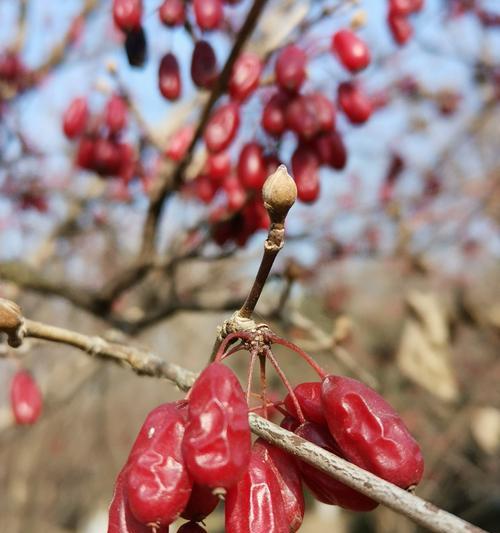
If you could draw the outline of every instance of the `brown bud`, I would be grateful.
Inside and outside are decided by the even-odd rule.
[[[297,197],[297,188],[293,179],[289,174],[285,165],[281,164],[274,173],[269,176],[263,186],[262,192],[264,205],[269,214],[272,222],[277,223],[282,223]]]
[[[9,345],[16,347],[20,345],[22,341],[21,334],[20,336],[23,323],[23,318],[20,307],[15,303],[6,299],[0,298],[0,332],[6,333],[8,337],[8,341]]]

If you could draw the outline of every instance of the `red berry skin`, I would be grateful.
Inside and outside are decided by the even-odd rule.
[[[352,511],[371,511],[377,507],[378,503],[322,472],[316,468],[302,461],[297,460],[298,467],[302,476],[303,481],[311,491],[317,500],[330,505],[338,505]],[[340,450],[326,428],[320,425],[310,422],[305,422],[296,429],[295,433],[299,436],[313,443],[338,456],[342,457]]]
[[[179,65],[176,56],[172,53],[166,53],[163,57],[160,63],[158,77],[159,89],[163,97],[171,101],[178,99],[181,93],[181,81]]]
[[[139,28],[141,24],[142,12],[142,0],[113,0],[113,18],[116,26],[125,32]]]
[[[185,415],[182,411],[182,407],[177,404],[171,403],[162,407],[162,421],[153,427],[154,431],[148,433],[149,442],[145,442],[143,438],[136,441],[128,461],[128,465],[126,477],[126,492],[130,508],[136,519],[145,524],[153,523],[163,526],[168,525],[176,520],[187,504],[191,493],[192,483],[185,465],[181,449],[185,428]]]
[[[206,41],[201,40],[196,43],[193,52],[191,63],[191,76],[194,83],[197,87],[204,89],[210,89],[212,86],[217,76],[217,62],[215,53],[211,45]]]
[[[206,529],[205,529],[200,525],[195,522],[188,522],[184,524],[177,530],[177,533],[206,533]]]
[[[280,424],[281,427],[289,431],[294,432],[296,428],[300,425],[300,423],[297,419],[290,415],[286,415],[283,419]]]
[[[167,26],[172,27],[183,25],[185,21],[185,8],[183,0],[164,0],[160,7],[158,12],[159,16],[161,22]]]
[[[195,522],[198,522],[203,520],[214,511],[219,502],[218,496],[214,495],[209,487],[196,484],[194,484],[192,490],[190,498],[186,506],[181,514],[181,518]]]
[[[181,161],[187,153],[187,151],[193,140],[195,131],[193,125],[185,125],[178,130],[169,138],[167,147],[165,151],[166,156],[174,161]]]
[[[188,470],[194,482],[214,488],[218,487],[229,488],[239,481],[248,467],[250,456],[251,441],[248,420],[248,409],[244,393],[236,376],[229,368],[220,363],[211,363],[201,373],[190,391],[188,410],[188,419],[182,449]]]
[[[396,16],[406,17],[421,10],[424,4],[423,0],[389,0],[389,12]]]
[[[224,150],[229,147],[235,136],[239,127],[240,122],[239,109],[239,105],[233,102],[229,102],[219,107],[210,118],[204,132],[204,140],[209,151],[216,153]]]
[[[402,46],[408,42],[413,35],[413,28],[410,22],[407,17],[395,15],[394,13],[390,12],[388,15],[387,20],[391,33],[395,41],[398,45]]]
[[[124,99],[118,95],[112,95],[106,104],[105,113],[105,123],[111,133],[116,134],[123,130],[127,126],[128,112],[127,104]]]
[[[95,141],[93,157],[93,169],[100,174],[104,176],[117,175],[120,169],[122,163],[120,146],[110,139],[100,138]]]
[[[84,137],[80,139],[75,157],[75,164],[79,167],[88,170],[94,169],[94,162],[95,142],[92,138]]]
[[[108,526],[107,533],[151,533],[151,528],[147,525],[141,523],[137,521],[131,512],[127,502],[125,490],[126,466],[119,474],[115,483],[114,494],[108,512]],[[168,526],[163,526],[156,529],[157,533],[168,533]]]
[[[68,139],[73,139],[83,134],[87,124],[89,115],[88,107],[86,98],[82,97],[74,99],[64,113],[63,118],[63,132]]]
[[[344,456],[353,463],[402,488],[406,488],[418,484],[423,475],[424,463],[420,448],[395,410],[375,391],[359,381],[346,377],[330,375],[324,379],[322,387],[322,402],[329,429]]]
[[[193,0],[193,7],[197,25],[203,30],[212,30],[217,28],[220,26],[223,19],[223,9],[222,0]]]
[[[373,109],[371,101],[358,84],[351,82],[344,82],[339,85],[338,92],[338,99],[339,105],[349,120],[353,124],[360,124],[364,123],[370,118]]]
[[[227,206],[230,212],[235,211],[240,209],[244,204],[246,199],[246,192],[241,183],[235,176],[230,176],[224,180],[223,187],[226,194],[227,200]]]
[[[368,66],[371,60],[371,55],[366,43],[350,30],[346,29],[342,29],[335,33],[332,39],[332,50],[337,56],[345,68],[354,73],[364,69]]]
[[[261,456],[264,460],[268,464],[275,475],[281,490],[284,505],[290,532],[294,532],[299,529],[303,521],[305,506],[301,479],[298,468],[292,456],[291,456],[284,451],[259,438],[254,445],[254,451]]]
[[[294,392],[305,419],[311,422],[314,422],[321,425],[326,425],[326,420],[323,411],[321,399],[321,382],[305,382],[298,385],[294,388]],[[290,415],[296,418],[298,417],[293,400],[289,393],[284,400],[285,406]]]
[[[277,82],[280,87],[291,92],[295,92],[299,90],[306,78],[307,57],[304,51],[295,45],[289,45],[280,52],[275,65],[275,73]]]
[[[194,189],[194,193],[199,200],[207,205],[211,203],[214,198],[218,188],[218,185],[211,180],[209,176],[201,174],[195,179],[193,183]]]
[[[214,154],[208,154],[206,163],[205,168],[207,174],[216,184],[221,184],[226,177],[230,175],[231,169],[231,163],[230,154],[224,151]]]
[[[321,92],[314,92],[307,96],[311,100],[316,112],[320,131],[327,132],[334,129],[336,120],[334,104]]]
[[[258,143],[253,142],[245,144],[240,153],[237,169],[238,177],[243,186],[248,189],[253,189],[260,190],[262,187],[267,177],[265,163],[263,153],[263,148]]]
[[[279,484],[275,474],[269,463],[263,459],[261,455],[252,449],[250,462],[246,471],[238,484],[228,490],[225,502],[225,533],[289,533],[289,525]]]
[[[291,162],[293,175],[296,183],[298,199],[306,203],[312,203],[319,197],[320,189],[319,177],[318,173],[319,167],[319,161],[314,151],[308,146],[304,145],[297,148],[292,156]]]
[[[35,423],[38,419],[41,413],[43,400],[40,390],[36,382],[28,371],[20,370],[13,376],[10,387],[10,399],[12,411],[17,425],[30,425]]]
[[[282,135],[287,130],[286,111],[290,98],[285,92],[280,91],[280,92],[274,94],[264,106],[262,116],[262,126],[265,131],[271,135],[278,137]]]
[[[298,135],[302,140],[309,140],[319,132],[320,128],[316,107],[312,99],[309,98],[305,95],[300,95],[290,101],[286,109],[286,121],[287,127]]]
[[[229,92],[232,99],[240,102],[244,101],[258,88],[263,67],[262,62],[258,55],[250,52],[243,52],[237,59],[234,64],[228,84]]]
[[[313,141],[313,147],[321,163],[329,166],[337,170],[341,170],[345,168],[348,156],[346,147],[340,134],[334,130],[330,132],[318,135]]]

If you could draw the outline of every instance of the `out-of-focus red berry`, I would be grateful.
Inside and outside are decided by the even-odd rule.
[[[249,52],[243,52],[238,58],[234,64],[228,86],[230,96],[235,100],[242,102],[248,98],[257,88],[259,84],[263,66],[260,58],[256,54]]]
[[[221,106],[213,113],[206,126],[204,133],[204,138],[207,148],[214,153],[222,151],[229,147],[235,136],[239,127],[240,122],[239,109],[239,105],[234,102],[229,102]]]
[[[64,113],[63,118],[63,131],[66,137],[70,139],[77,137],[83,133],[86,127],[89,115],[87,100],[83,97],[79,97],[74,99]]]
[[[25,370],[17,371],[12,379],[10,387],[10,395],[11,407],[17,424],[22,425],[34,424],[40,416],[42,408],[42,396],[37,384],[30,373]]]
[[[223,7],[222,0],[193,0],[193,7],[197,25],[203,30],[212,30],[217,28],[220,26],[223,19]]]
[[[164,0],[160,7],[158,12],[161,22],[166,25],[171,27],[178,26],[184,24],[185,20],[185,6],[183,0]]]
[[[351,123],[356,124],[361,124],[367,121],[370,117],[372,113],[372,104],[370,99],[363,90],[360,85],[354,82],[342,82],[338,88],[338,102],[340,107],[348,118]]]
[[[304,51],[296,45],[289,45],[281,50],[278,56],[275,67],[276,80],[279,86],[288,91],[294,92],[298,90],[306,79],[306,75],[307,57]]]
[[[366,68],[369,64],[371,60],[371,55],[367,45],[363,40],[358,37],[355,33],[348,29],[342,29],[335,33],[332,39],[332,49],[336,54],[345,68],[352,72],[357,72]]]
[[[127,32],[131,30],[139,28],[141,24],[142,12],[142,0],[113,0],[113,16],[115,23],[122,31]]]
[[[208,89],[212,86],[217,76],[217,62],[215,53],[211,45],[206,41],[200,40],[195,45],[193,52],[191,63],[191,76],[194,83],[198,88]]]
[[[159,89],[163,97],[172,101],[180,97],[181,89],[181,81],[179,65],[176,56],[172,53],[167,53],[162,57],[159,67],[158,79]]]
[[[178,130],[169,138],[165,152],[165,155],[169,158],[175,161],[179,161],[183,159],[194,137],[195,130],[193,125],[189,124],[182,127]]]
[[[105,110],[105,122],[110,132],[115,134],[118,133],[126,127],[128,116],[128,110],[126,102],[121,96],[114,94],[107,102]]]

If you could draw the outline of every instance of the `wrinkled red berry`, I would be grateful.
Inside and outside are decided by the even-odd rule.
[[[144,440],[142,429],[129,457],[126,478],[126,492],[130,508],[136,519],[143,523],[148,524],[168,525],[176,520],[185,507],[189,499],[192,487],[192,483],[185,465],[181,449],[185,428],[185,416],[180,405],[172,403],[163,405],[161,411],[156,410],[155,416],[160,411],[162,415],[162,419],[155,425],[150,425],[147,435],[148,441]]]
[[[304,51],[295,45],[289,45],[280,51],[276,62],[275,69],[276,79],[279,86],[286,90],[294,92],[298,90],[306,79],[306,75],[307,57]]]
[[[172,53],[167,53],[162,57],[159,67],[158,81],[159,85],[159,89],[164,98],[173,101],[180,97],[181,89],[181,81],[179,65],[176,56]]]
[[[264,106],[262,114],[262,128],[268,133],[275,136],[279,136],[283,134],[287,128],[286,117],[286,110],[291,97],[285,93],[281,91],[280,92],[273,94],[269,100]]]
[[[321,400],[321,382],[305,382],[296,386],[293,390],[303,415],[306,420],[320,424],[326,425],[326,420],[323,411]],[[290,394],[288,394],[284,401],[286,409],[292,417],[298,418],[294,403]]]
[[[259,438],[254,445],[254,449],[255,453],[259,454],[270,467],[275,475],[281,490],[286,515],[289,526],[289,532],[295,532],[300,528],[303,519],[305,507],[301,478],[296,464],[292,456],[291,456],[284,451]]]
[[[344,82],[339,85],[338,92],[338,97],[339,105],[348,118],[351,123],[356,124],[361,124],[367,121],[370,117],[372,113],[372,104],[369,98],[357,83],[351,82]]]
[[[377,507],[378,503],[322,472],[316,468],[298,459],[297,463],[303,479],[305,483],[314,495],[316,499],[324,503],[332,505],[337,505],[353,511],[370,511]],[[338,456],[342,457],[340,450],[330,435],[327,429],[320,425],[310,422],[305,422],[296,429],[295,433],[301,437],[313,443]]]
[[[74,99],[64,113],[63,118],[63,130],[66,137],[72,139],[81,135],[84,131],[86,127],[89,115],[87,99],[83,97],[79,97]]]
[[[113,16],[115,23],[122,31],[126,32],[130,30],[139,28],[141,24],[142,12],[142,0],[113,0]]]
[[[214,511],[218,504],[219,500],[218,496],[214,495],[210,487],[194,484],[192,490],[190,498],[186,506],[182,512],[181,517],[187,520],[198,522],[203,520]]]
[[[106,105],[105,112],[105,122],[110,132],[116,134],[126,127],[128,115],[128,109],[125,100],[120,96],[115,94],[111,96]]]
[[[211,45],[206,41],[201,40],[196,43],[193,52],[191,63],[191,76],[194,83],[197,87],[208,89],[212,86],[217,76],[217,62],[215,53]]]
[[[263,67],[262,62],[256,54],[249,52],[243,52],[237,59],[234,64],[228,84],[229,92],[230,96],[235,100],[242,102],[245,100],[258,88]]]
[[[318,173],[319,167],[319,161],[313,149],[305,145],[301,146],[299,145],[292,156],[291,162],[293,175],[297,186],[297,195],[300,200],[307,203],[313,202],[319,197],[320,189],[319,177]]]
[[[12,411],[17,424],[22,425],[34,424],[40,416],[42,408],[42,395],[35,380],[27,370],[22,370],[15,373],[10,384],[10,399]]]
[[[169,138],[166,150],[165,151],[166,156],[175,161],[179,161],[183,159],[194,137],[195,130],[193,125],[185,125],[178,130]]]
[[[413,28],[410,22],[407,17],[397,15],[391,12],[389,12],[387,19],[389,28],[393,37],[397,44],[401,46],[405,44],[409,41],[413,34]]]
[[[328,165],[337,170],[341,170],[346,166],[347,160],[347,151],[341,135],[336,131],[333,131],[318,135],[313,141],[313,145],[317,155],[321,163]]]
[[[162,23],[166,25],[171,27],[178,26],[184,24],[185,20],[185,8],[183,0],[164,0],[159,9],[159,17]]]
[[[223,19],[223,9],[222,0],[193,0],[193,7],[197,25],[203,30],[212,30],[219,27]]]
[[[393,408],[375,391],[359,381],[346,377],[330,375],[324,379],[322,387],[322,402],[329,429],[344,456],[353,463],[403,488],[418,484],[422,477],[424,465],[420,448],[409,432],[403,421]]]
[[[195,482],[206,486],[228,488],[236,484],[248,467],[251,441],[248,420],[248,409],[243,391],[235,374],[227,367],[220,363],[211,363],[199,375],[190,392],[188,408],[188,421],[182,447],[183,453],[189,473]]]
[[[262,146],[255,142],[245,144],[240,153],[237,169],[239,179],[245,188],[254,189],[261,189],[267,177],[266,172]]]
[[[240,122],[239,111],[239,105],[233,102],[229,102],[219,107],[212,115],[207,124],[204,133],[204,138],[207,148],[212,152],[219,152],[226,149],[230,145],[234,138],[239,127]]]
[[[289,526],[280,486],[275,474],[269,463],[263,459],[260,453],[252,450],[249,466],[240,481],[227,492],[225,503],[225,533],[285,533],[289,531]]]
[[[332,49],[345,67],[352,72],[357,72],[364,69],[369,65],[371,58],[370,52],[366,43],[350,30],[346,29],[342,29],[335,33],[332,39]]]

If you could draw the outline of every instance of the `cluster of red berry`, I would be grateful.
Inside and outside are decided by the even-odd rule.
[[[230,533],[275,531],[285,533],[299,530],[305,511],[302,481],[318,501],[356,511],[370,511],[378,505],[375,501],[267,442],[259,438],[252,446],[248,421],[249,390],[246,395],[234,373],[219,361],[236,350],[232,350],[205,368],[196,381],[184,401],[160,405],[149,414],[138,435],[125,465],[117,478],[113,500],[110,507],[108,533],[129,533],[166,532],[170,524],[180,516],[189,521],[179,531],[205,531],[199,523],[214,510],[220,498],[225,500],[225,530]],[[286,416],[281,423],[283,428],[405,489],[415,486],[423,475],[423,459],[418,445],[397,413],[380,395],[359,381],[324,373],[321,382],[302,383],[289,392],[284,401],[271,403]]]
[[[10,386],[10,399],[11,407],[15,420],[18,425],[27,425],[34,424],[38,419],[41,413],[43,400],[40,390],[36,382],[30,373],[25,370],[19,370],[13,377]]]
[[[78,144],[75,157],[75,164],[81,168],[94,171],[104,177],[109,176],[118,176],[126,184],[134,177],[136,166],[134,148],[128,143],[122,141],[120,137],[128,122],[128,108],[124,99],[116,94],[109,98],[102,114],[91,116],[86,98],[80,97],[74,99],[65,112],[63,118],[63,130],[66,137],[71,140],[78,139]]]

